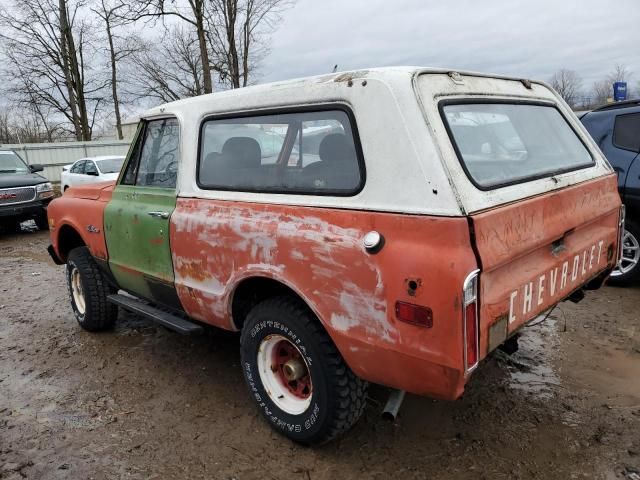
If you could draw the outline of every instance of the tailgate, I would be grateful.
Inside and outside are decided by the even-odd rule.
[[[508,335],[604,271],[612,268],[616,265],[620,202],[615,174],[599,178],[470,216],[478,255],[481,266],[480,281],[480,351],[483,356],[504,341]]]

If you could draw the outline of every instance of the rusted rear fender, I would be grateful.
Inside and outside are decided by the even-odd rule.
[[[364,379],[413,392],[453,399],[462,392],[463,381],[458,373],[462,362],[461,289],[465,276],[477,267],[470,243],[468,224],[465,218],[417,216],[280,205],[179,198],[171,221],[170,232],[176,287],[181,303],[189,315],[199,320],[227,329],[236,329],[230,314],[233,288],[250,276],[261,276],[279,281],[297,293],[316,314],[353,371]],[[426,306],[433,312],[433,326],[428,328],[401,322],[396,318],[395,305],[397,301]],[[363,237],[371,230],[377,230],[386,239],[383,248],[377,253],[367,252],[363,245]]]

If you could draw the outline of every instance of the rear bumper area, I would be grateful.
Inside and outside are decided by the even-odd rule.
[[[437,363],[424,357],[416,356],[390,348],[384,348],[370,344],[355,342],[351,339],[345,344],[341,343],[342,339],[337,339],[338,350],[352,352],[357,351],[357,362],[350,354],[347,362],[357,375],[370,382],[408,392],[417,395],[443,400],[456,400],[463,394],[466,382],[470,379],[469,375],[465,376],[462,367],[462,358],[458,368]]]

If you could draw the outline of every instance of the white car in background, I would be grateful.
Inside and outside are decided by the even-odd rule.
[[[72,164],[64,166],[61,176],[61,187],[63,192],[71,186],[114,180],[118,178],[125,156],[97,156],[84,158],[78,160]]]

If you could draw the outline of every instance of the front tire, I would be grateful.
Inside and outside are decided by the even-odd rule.
[[[117,315],[117,307],[107,301],[107,296],[116,291],[108,283],[102,272],[86,247],[78,247],[69,252],[66,269],[66,275],[72,309],[78,322],[83,329],[93,332],[101,331],[113,328]]]
[[[608,282],[609,284],[619,286],[627,286],[637,281],[640,276],[640,226],[633,220],[629,219],[625,223],[622,246],[623,250],[622,260],[619,266],[612,272]]]
[[[286,296],[266,300],[254,307],[248,314],[241,336],[241,360],[244,376],[251,394],[263,416],[276,431],[296,442],[308,445],[316,445],[325,443],[349,430],[361,416],[365,407],[367,383],[355,376],[346,364],[330,338],[311,311],[299,300]]]

